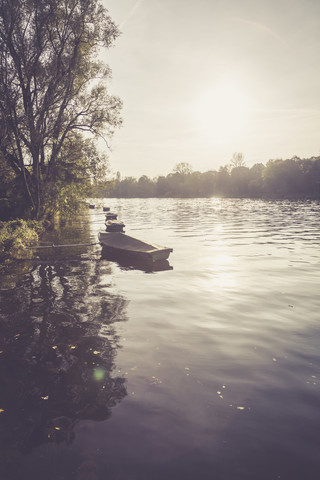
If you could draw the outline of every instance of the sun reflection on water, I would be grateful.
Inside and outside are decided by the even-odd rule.
[[[235,267],[235,257],[231,256],[226,253],[222,252],[222,253],[217,254],[212,257],[212,264],[208,266],[206,270],[208,275],[210,278],[210,289],[213,286],[217,287],[223,290],[224,289],[228,290],[237,287],[238,283],[237,271]]]

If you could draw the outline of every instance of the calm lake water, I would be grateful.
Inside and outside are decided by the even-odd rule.
[[[268,480],[318,480],[320,473],[320,253],[319,202],[270,201],[227,199],[108,199],[45,240],[57,243],[96,243],[98,230],[104,230],[102,205],[109,205],[125,224],[128,235],[174,248],[168,262],[173,269],[151,272],[120,265],[102,257],[100,245],[40,251],[35,259],[18,262],[8,274],[3,274],[0,295],[0,443],[0,480]]]

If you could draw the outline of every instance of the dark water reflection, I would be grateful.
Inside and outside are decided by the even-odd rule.
[[[172,270],[173,268],[170,264],[168,260],[159,260],[154,262],[151,260],[147,260],[131,258],[117,254],[110,254],[110,252],[107,252],[102,249],[101,258],[114,262],[122,269],[131,269],[144,271],[146,273],[150,273],[159,271]]]
[[[3,277],[0,298],[0,373],[1,389],[0,398],[1,480],[39,479],[58,480],[195,480],[270,480],[315,480],[319,479],[320,383],[320,289],[320,238],[318,202],[280,202],[206,199],[122,200],[104,201],[124,221],[129,235],[173,248],[167,267],[158,271],[123,263],[119,260],[103,256],[99,245],[60,250],[55,252],[41,251],[33,262],[20,263]],[[102,209],[97,208],[53,236],[54,243],[94,243],[103,225]]]
[[[101,279],[109,272],[109,267],[98,262],[74,261],[70,263],[56,259],[53,263],[35,262],[28,273],[19,279],[14,288],[2,289],[0,295],[1,314],[0,379],[1,388],[0,401],[2,412],[0,420],[0,431],[1,479],[29,478],[28,474],[23,465],[23,456],[33,451],[36,447],[55,444],[71,445],[75,436],[74,430],[77,423],[84,420],[102,421],[110,417],[113,407],[126,396],[125,378],[114,372],[114,362],[119,346],[119,339],[114,328],[114,323],[126,320],[126,301],[123,296],[110,291],[110,286]],[[47,464],[43,478],[56,478],[57,473],[49,472]],[[31,469],[29,477],[38,479],[36,472]],[[69,478],[65,472],[63,478]]]

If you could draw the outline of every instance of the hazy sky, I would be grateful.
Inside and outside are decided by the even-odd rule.
[[[105,59],[114,73],[109,91],[120,96],[124,103],[123,113],[124,125],[112,139],[111,168],[125,176],[139,177],[144,174],[153,177],[170,173],[178,162],[190,162],[194,169],[202,172],[228,164],[234,152],[242,152],[247,166],[277,158],[290,158],[295,155],[305,158],[320,154],[320,0],[102,0],[113,20],[119,25],[122,32],[114,47],[106,52]]]

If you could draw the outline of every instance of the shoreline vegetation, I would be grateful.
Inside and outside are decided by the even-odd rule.
[[[230,164],[220,167],[218,171],[212,170],[202,173],[198,171],[194,171],[189,163],[183,162],[177,164],[174,170],[166,176],[159,176],[153,179],[145,175],[137,179],[133,177],[121,177],[119,172],[115,179],[98,183],[92,187],[90,197],[95,198],[132,198],[139,197],[146,198],[150,197],[165,198],[190,198],[218,196],[232,198],[262,198],[266,199],[305,198],[320,199],[320,157],[312,157],[308,159],[302,159],[296,156],[290,159],[284,160],[280,159],[268,161],[266,165],[258,162],[251,167],[246,167],[241,153],[235,153]]]
[[[82,198],[86,198],[91,184],[104,175],[108,168],[107,155],[98,149],[97,139],[104,139],[107,145],[116,128],[120,128],[122,121],[120,114],[122,102],[118,96],[109,93],[109,82],[112,70],[101,59],[100,53],[112,47],[120,32],[100,0],[51,0],[45,1],[31,0],[27,2],[0,2],[0,92],[1,96],[0,111],[0,220],[10,220],[18,218],[50,221],[57,213],[61,216],[73,214]]]
[[[31,250],[26,250],[26,246],[37,243],[45,230],[44,222],[29,220],[18,219],[4,222],[0,221],[0,261],[2,265],[7,265],[10,261],[25,258],[29,255],[31,258],[33,254]]]
[[[120,115],[122,100],[109,92],[110,68],[101,58],[100,53],[112,47],[121,32],[100,0],[63,0],[47,1],[31,0],[27,2],[1,1],[0,12],[0,95],[0,263],[6,264],[13,258],[32,257],[32,251],[23,248],[29,244],[37,242],[44,231],[54,226],[58,221],[73,216],[90,193],[91,185],[104,177],[108,169],[108,157],[97,148],[97,139],[104,139],[107,145],[114,132],[123,123]]]
[[[295,199],[312,200],[320,200],[320,157],[313,157],[309,159],[301,159],[297,157],[287,160],[270,160],[265,166],[260,163],[248,168],[243,163],[243,158],[240,153],[233,157],[235,164],[223,166],[217,171],[212,170],[203,173],[192,170],[192,166],[185,162],[176,165],[174,171],[166,176],[159,176],[152,180],[144,175],[137,180],[133,177],[126,177],[122,179],[119,173],[116,179],[109,181],[95,182],[87,193],[90,198],[199,198],[203,197],[242,198],[273,200]],[[63,220],[66,215],[63,211],[53,217],[44,220],[16,219],[13,210],[11,218],[6,218],[10,209],[10,201],[4,216],[0,210],[0,262],[6,264],[12,260],[21,258],[27,255],[32,256],[32,252],[25,249],[28,245],[37,243],[44,232],[49,228],[53,228],[58,218]],[[85,207],[84,198],[79,198],[74,203],[71,210],[75,213]]]

